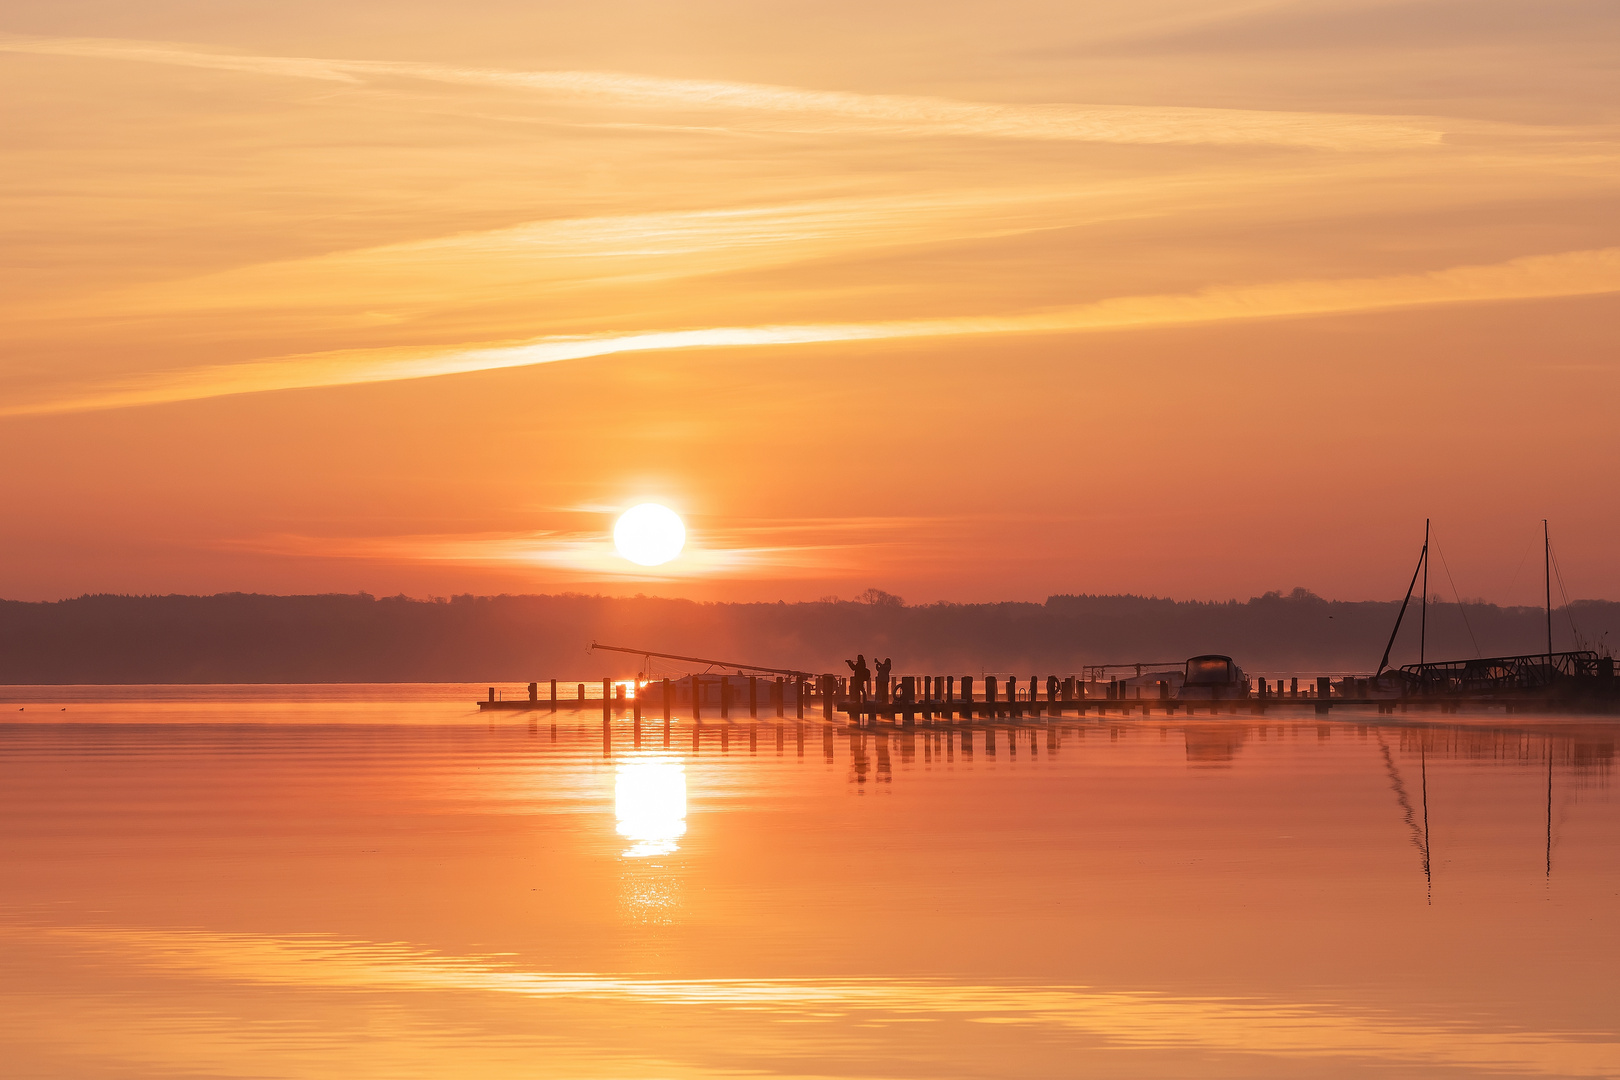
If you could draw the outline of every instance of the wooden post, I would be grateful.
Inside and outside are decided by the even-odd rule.
[[[998,680],[993,676],[986,676],[985,681],[985,692],[986,712],[988,716],[993,717],[998,713],[995,706],[998,690]]]
[[[829,721],[833,720],[833,710],[834,696],[832,692],[833,676],[824,674],[821,678],[822,707],[824,720]]]
[[[584,683],[579,683],[577,689],[578,701],[581,708],[583,708],[584,703],[586,700],[586,689]]]
[[[785,714],[785,680],[779,675],[775,680],[774,686],[775,700],[775,717],[782,718]]]
[[[662,681],[663,697],[663,721],[664,725],[663,736],[664,749],[668,749],[671,735],[671,713],[672,691],[671,680],[665,677]]]
[[[691,684],[691,696],[692,716],[695,723],[701,721],[701,699],[702,695],[700,678],[695,674],[690,676]]]
[[[613,703],[612,694],[613,687],[610,679],[604,678],[602,682],[602,714],[604,722],[611,720],[611,712]]]
[[[962,676],[960,700],[963,706],[960,715],[965,719],[971,721],[974,716],[974,699],[973,676]]]
[[[757,676],[749,675],[748,696],[749,712],[750,718],[757,718]]]
[[[538,682],[530,682],[528,685],[528,698],[531,703],[537,702],[538,698]]]
[[[729,720],[730,698],[729,676],[723,675],[720,678],[720,715],[723,720]]]
[[[488,688],[488,700],[491,704],[496,700],[495,695],[495,688],[492,686]]]
[[[550,682],[550,711],[554,713],[556,712],[558,696],[557,691],[557,680],[553,678]]]
[[[795,676],[796,707],[796,719],[803,720],[805,713],[804,707],[807,685],[804,676]]]
[[[943,711],[944,718],[948,721],[952,719],[955,711],[952,707],[955,688],[955,676],[946,676],[944,699],[945,707]]]

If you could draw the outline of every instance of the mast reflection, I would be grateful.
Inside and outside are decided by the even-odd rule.
[[[659,751],[634,752],[616,764],[615,798],[616,832],[633,843],[621,854],[622,858],[640,858],[670,854],[679,849],[676,841],[686,833],[686,780],[683,760],[675,754]]]

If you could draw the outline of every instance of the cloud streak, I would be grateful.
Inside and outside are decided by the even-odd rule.
[[[884,542],[886,535],[917,527],[920,519],[861,519],[853,521],[786,523],[780,526],[714,529],[688,528],[688,545],[676,559],[656,567],[640,567],[623,559],[602,529],[379,536],[320,536],[278,534],[222,543],[222,548],[294,558],[349,559],[387,563],[444,563],[545,569],[572,580],[675,581],[695,579],[812,576],[852,569],[856,554]]]
[[[611,72],[573,71],[519,71],[411,62],[244,55],[209,52],[177,44],[118,40],[0,37],[0,51],[105,60],[116,60],[363,86],[397,79],[519,92],[584,103],[688,113],[729,113],[743,126],[806,134],[858,134],[1151,144],[1275,145],[1344,151],[1395,150],[1436,146],[1444,139],[1444,130],[1435,119],[1352,114],[1148,106],[982,103],[918,96],[865,94],[724,81],[680,79]]]
[[[1555,298],[1620,292],[1620,247],[1521,258],[1494,264],[1456,267],[1427,273],[1368,278],[1287,281],[1176,294],[1119,297],[1069,308],[1019,314],[860,322],[667,329],[630,333],[546,337],[520,342],[448,348],[384,348],[324,352],[142,375],[43,400],[0,407],[0,416],[44,415],[170,403],[265,391],[330,387],[481,372],[632,353],[706,349],[775,349],[796,345],[1004,335],[1113,331],[1232,321],[1344,314],[1433,305]]]

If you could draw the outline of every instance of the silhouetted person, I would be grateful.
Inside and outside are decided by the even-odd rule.
[[[850,667],[852,674],[849,679],[849,694],[852,701],[860,703],[865,701],[870,674],[863,654],[858,654],[856,660],[845,660],[846,665]]]
[[[889,689],[889,679],[892,666],[892,658],[886,658],[880,661],[875,660],[876,670],[876,689],[878,698],[881,703],[887,704],[890,698]]]

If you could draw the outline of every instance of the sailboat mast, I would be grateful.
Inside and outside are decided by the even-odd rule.
[[[1425,539],[1422,556],[1423,570],[1423,592],[1420,610],[1420,669],[1426,658],[1426,611],[1428,564],[1427,555],[1430,539],[1430,519],[1426,519],[1425,528]]]
[[[1550,536],[1547,519],[1544,519],[1544,573],[1546,608],[1547,653],[1550,670],[1553,660],[1552,627],[1550,591]]]
[[[1374,676],[1380,675],[1388,666],[1389,657],[1410,601],[1410,596],[1418,581],[1419,573],[1426,568],[1428,540],[1428,521],[1426,520],[1425,544],[1407,591],[1397,615],[1395,624],[1383,655]]]

